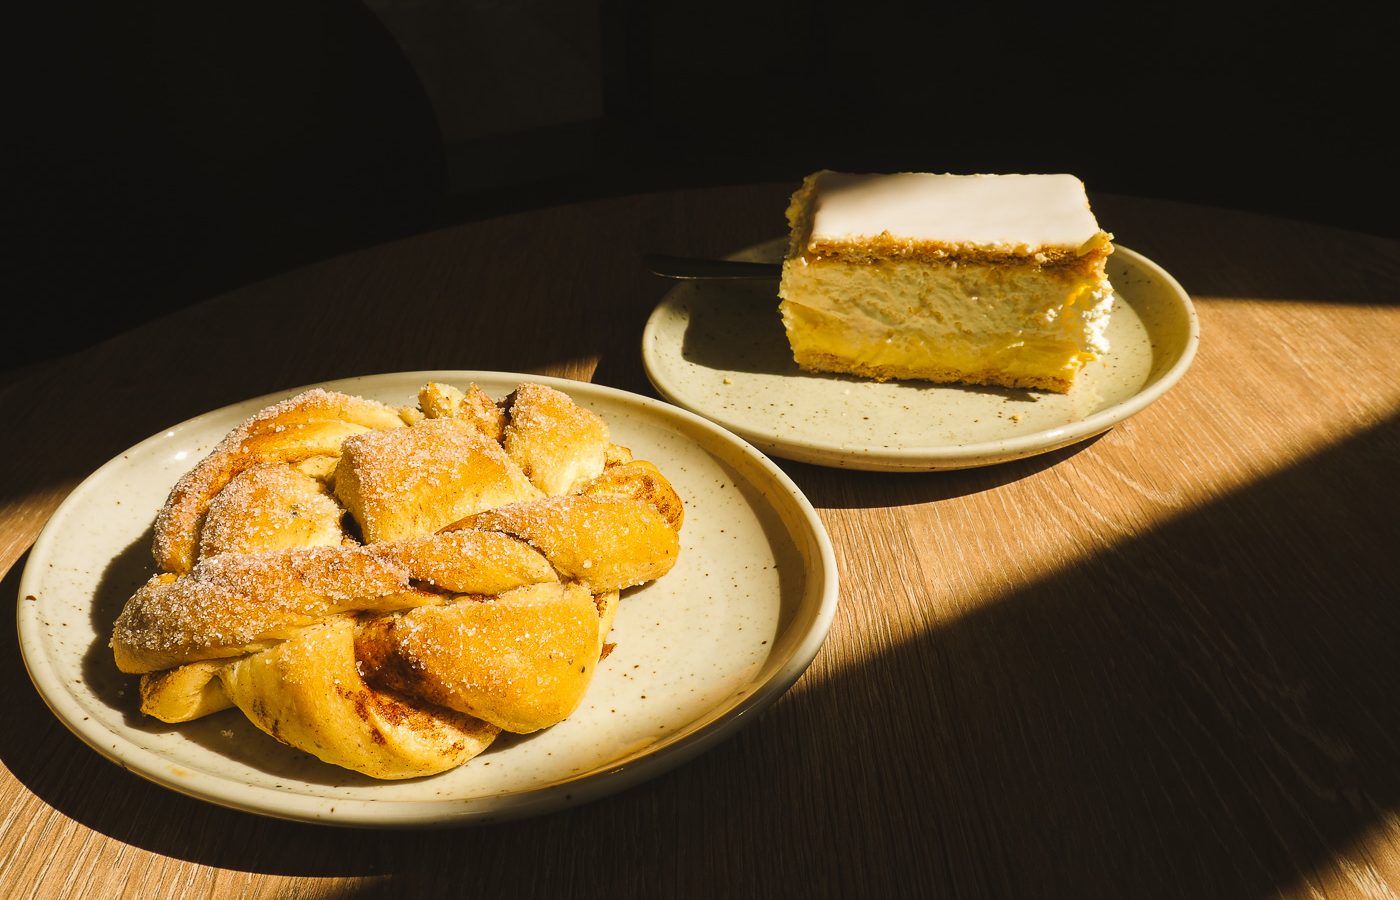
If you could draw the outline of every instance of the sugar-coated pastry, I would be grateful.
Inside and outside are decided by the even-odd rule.
[[[611,441],[605,422],[558,390],[526,383],[498,403],[480,389],[429,383],[418,392],[418,407],[402,409],[316,389],[273,405],[243,423],[177,483],[156,520],[155,558],[160,571],[130,597],[114,624],[111,645],[118,669],[140,676],[141,711],[165,722],[180,723],[235,707],[267,735],[327,762],[380,779],[419,778],[459,766],[487,748],[500,731],[530,732],[555,725],[577,708],[610,645],[606,642],[624,590],[668,573],[678,557],[684,503],[658,468]]]

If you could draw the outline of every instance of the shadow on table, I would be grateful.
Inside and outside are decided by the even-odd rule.
[[[0,638],[14,727],[0,731],[0,759],[30,790],[65,815],[121,841],[209,866],[282,875],[364,877],[364,886],[343,895],[455,895],[468,883],[492,895],[581,896],[872,893],[1110,896],[1262,896],[1297,888],[1400,808],[1399,609],[1389,562],[1374,555],[1399,530],[1400,482],[1386,474],[1400,450],[1400,417],[1243,489],[1224,503],[1199,508],[851,666],[835,669],[823,656],[795,690],[732,740],[646,786],[548,817],[464,831],[413,833],[342,830],[259,819],[180,798],[109,765],[62,730],[25,681],[11,625]],[[1275,523],[1302,516],[1314,545],[1279,548]],[[889,742],[872,742],[862,720],[885,720]],[[1370,480],[1366,503],[1350,506],[1336,498],[1357,496],[1357,478]],[[541,848],[526,872],[502,867],[525,859],[519,847]],[[20,565],[2,583],[13,596]]]
[[[832,476],[831,470],[815,465],[784,460],[774,460],[795,482],[816,508],[853,509],[906,506],[952,499],[998,488],[1035,475],[1062,463],[1091,447],[1105,436],[1105,432],[1066,447],[1018,460],[975,468],[914,473],[842,470],[839,478]]]

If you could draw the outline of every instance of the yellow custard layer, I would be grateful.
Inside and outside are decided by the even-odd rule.
[[[1067,391],[1082,365],[1106,349],[1103,335],[1112,294],[1095,280],[1068,268],[1046,271],[1024,266],[925,265],[794,260],[784,266],[780,309],[795,360],[803,368],[850,373],[878,379],[906,378]]]

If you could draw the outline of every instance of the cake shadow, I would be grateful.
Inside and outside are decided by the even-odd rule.
[[[793,359],[778,309],[778,300],[774,284],[737,282],[722,284],[704,284],[684,285],[678,288],[688,319],[681,347],[682,357],[692,365],[718,371],[798,377],[819,377],[799,369]]]
[[[982,466],[914,472],[892,472],[839,469],[781,459],[776,461],[816,507],[827,509],[858,509],[889,508],[941,502],[993,490],[1035,475],[1059,465],[1089,449],[1108,433],[1104,432],[1065,447],[1028,457]]]
[[[890,383],[898,384],[911,389],[923,391],[944,390],[956,390],[964,393],[981,395],[1008,401],[1031,403],[1038,402],[1042,397],[1053,396],[1050,392],[1021,388],[1010,388],[992,385],[982,385],[962,383],[940,383],[903,379],[892,379]],[[851,380],[862,380],[850,376]]]

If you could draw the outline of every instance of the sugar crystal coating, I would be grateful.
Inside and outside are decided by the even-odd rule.
[[[182,721],[235,705],[267,734],[330,762],[380,778],[417,777],[460,765],[486,747],[501,728],[527,732],[552,725],[575,709],[602,657],[622,586],[645,583],[669,571],[676,557],[683,504],[659,470],[610,441],[604,420],[553,388],[525,383],[499,404],[478,389],[428,384],[419,393],[419,407],[402,409],[317,388],[273,404],[239,425],[177,483],[158,518],[153,553],[161,570],[129,599],[113,627],[111,646],[120,670],[142,674],[142,710],[168,721]]]

